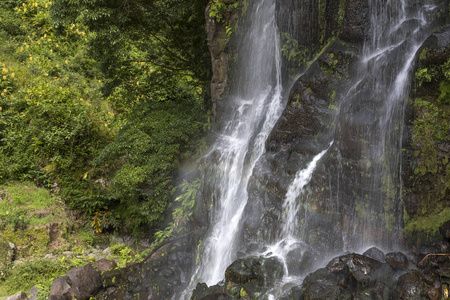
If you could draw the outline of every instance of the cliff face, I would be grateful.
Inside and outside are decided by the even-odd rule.
[[[389,89],[395,90],[393,82],[401,76],[401,66],[396,62],[409,53],[408,42],[392,51],[384,66],[377,69],[369,64],[368,70],[361,70],[361,61],[367,57],[367,46],[380,29],[372,24],[374,6],[367,0],[327,1],[292,1],[277,3],[279,28],[282,41],[282,49],[285,59],[285,84],[288,95],[286,108],[267,141],[265,154],[256,167],[249,184],[249,200],[246,208],[244,229],[242,233],[242,250],[247,251],[262,241],[273,243],[279,238],[282,229],[281,222],[285,213],[284,198],[296,173],[305,168],[315,155],[333,144],[316,169],[311,181],[303,192],[297,222],[302,231],[298,233],[311,248],[322,249],[329,253],[343,249],[363,247],[372,244],[393,248],[407,244],[425,243],[433,238],[441,224],[449,219],[448,134],[448,76],[448,29],[442,29],[447,22],[445,14],[437,14],[429,19],[430,25],[418,39],[431,35],[420,51],[411,54],[413,70],[408,72],[416,79],[409,77],[400,85],[405,92],[389,107],[383,102],[393,97]],[[415,25],[408,21],[397,34],[401,35]],[[436,7],[446,10],[449,1],[437,1]],[[373,74],[359,82],[372,69]]]
[[[408,112],[406,122],[407,127],[404,148],[404,200],[405,237],[407,242],[411,244],[419,244],[438,235],[437,228],[444,222],[450,219],[450,166],[449,162],[450,146],[450,38],[450,25],[434,33],[427,39],[418,52],[417,64],[407,107]]]
[[[213,106],[214,116],[216,113],[216,105],[223,95],[228,82],[229,60],[230,52],[229,43],[229,39],[234,26],[236,26],[237,18],[240,6],[232,5],[238,3],[238,1],[231,0],[233,1],[218,1],[224,5],[220,11],[215,7],[218,3],[210,2],[207,6],[205,13],[206,25],[208,44],[210,50],[212,66],[211,91],[211,99]]]
[[[256,253],[272,255],[268,245],[286,244],[285,225],[289,208],[286,204],[287,196],[301,171],[309,170],[312,162],[324,151],[310,180],[295,198],[296,217],[291,234],[299,240],[284,256],[289,275],[306,275],[329,255],[348,250],[358,251],[374,244],[388,250],[417,244],[416,254],[448,251],[447,240],[425,250],[422,246],[437,238],[435,234],[441,224],[450,219],[448,194],[449,110],[449,53],[448,16],[449,0],[437,0],[433,4],[417,1],[320,0],[276,1],[277,19],[283,57],[283,78],[286,107],[266,142],[266,152],[258,161],[247,186],[248,200],[245,208],[238,257]],[[255,291],[250,282],[258,277],[253,271],[265,263],[243,258],[236,260],[225,272],[225,286],[216,285],[208,290],[218,296],[225,292],[246,299],[248,291]],[[205,199],[201,216],[205,216],[216,200],[210,186],[206,183],[203,190]],[[401,291],[410,283],[407,279],[416,275],[407,274],[397,285],[402,286],[398,292],[405,299],[411,298],[413,291]],[[327,282],[324,292],[330,291],[324,269],[319,269],[319,282]],[[199,299],[208,294],[207,285],[197,287]],[[234,280],[232,272],[249,275],[245,280]],[[300,296],[308,287],[308,280],[304,281]],[[334,263],[339,264],[348,259],[340,257]],[[203,217],[201,226],[207,227],[207,218]],[[390,252],[389,257],[402,256]],[[439,294],[440,286],[432,291]],[[333,269],[333,260],[327,267]],[[443,265],[444,261],[432,261]]]

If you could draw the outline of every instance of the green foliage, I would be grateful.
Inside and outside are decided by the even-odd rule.
[[[442,68],[443,78],[439,86],[440,94],[438,99],[438,103],[448,105],[450,104],[450,57],[444,65],[443,63]]]
[[[450,219],[450,208],[447,207],[434,213],[429,214],[429,215],[416,218],[412,221],[407,222],[407,224],[404,229],[404,232],[407,234],[418,232],[422,232],[428,235],[437,233],[438,229],[442,224]]]
[[[118,266],[122,268],[126,266],[127,263],[141,260],[144,257],[139,254],[136,254],[132,249],[127,246],[123,244],[116,244],[111,246],[111,253],[117,257],[118,259]]]
[[[22,184],[14,183],[10,183],[0,187],[0,229],[16,231],[21,229],[25,229],[29,225],[37,226],[46,223],[48,219],[43,219],[28,211],[47,209],[55,202],[55,199],[50,196],[48,190],[38,188],[32,183],[26,183]]]
[[[238,8],[240,4],[239,1],[235,0],[216,0],[211,2],[211,6],[209,11],[209,15],[212,19],[213,17],[217,22],[221,22],[225,20],[225,15],[231,11],[232,11]]]
[[[423,83],[424,82],[431,82],[432,80],[432,78],[435,72],[435,70],[434,68],[430,69],[426,68],[424,68],[416,71],[416,79],[420,87]]]
[[[173,173],[179,162],[190,153],[194,140],[201,136],[207,119],[205,103],[209,70],[209,61],[204,28],[204,9],[207,3],[197,0],[188,2],[171,0],[143,1],[114,1],[30,0],[23,1],[9,0],[0,2],[0,89],[0,183],[15,180],[29,180],[48,187],[58,185],[62,199],[73,208],[90,215],[96,231],[125,229],[137,232],[144,226],[154,227],[163,219],[172,191],[171,182]],[[7,228],[18,228],[29,224],[20,224],[24,214],[19,210],[9,213]]]
[[[340,28],[341,27],[343,23],[345,17],[345,13],[347,6],[347,0],[340,0],[339,10],[338,15],[339,13],[338,23]]]
[[[412,146],[414,157],[411,164],[412,168],[409,180],[411,184],[411,190],[405,191],[413,197],[417,207],[411,216],[405,213],[405,233],[416,235],[418,239],[426,240],[430,234],[434,234],[443,221],[448,219],[448,196],[450,189],[450,162],[444,150],[449,141],[450,121],[449,93],[450,71],[450,59],[442,60],[428,59],[429,55],[438,57],[444,53],[432,52],[437,50],[424,49],[420,56],[419,67],[415,74],[415,89],[416,97],[412,104],[413,111],[412,132]]]
[[[79,181],[78,173],[87,167],[86,163],[109,138],[109,133],[104,131],[100,120],[105,119],[101,113],[97,113],[98,82],[93,77],[87,78],[95,65],[88,66],[80,56],[85,50],[86,34],[75,26],[66,31],[64,36],[54,34],[49,13],[50,1],[46,0],[37,1],[7,1],[0,4],[0,17],[3,21],[0,36],[9,42],[11,50],[0,53],[0,65],[2,72],[0,83],[2,90],[0,101],[0,182],[11,180],[32,180],[46,185],[57,180],[63,186],[68,182]]]
[[[172,213],[172,221],[169,226],[162,230],[157,231],[155,234],[155,245],[159,244],[165,240],[174,236],[175,235],[185,231],[186,227],[185,227],[189,221],[193,213],[193,210],[198,190],[199,190],[201,183],[200,179],[197,179],[191,182],[184,181],[177,187],[179,195],[175,199],[175,206]]]
[[[109,194],[111,198],[108,209],[121,211],[122,216],[126,218],[127,225],[134,228],[147,224],[154,227],[162,218],[172,192],[170,178],[181,157],[180,154],[188,150],[188,142],[192,136],[200,133],[202,129],[202,124],[195,121],[196,115],[195,111],[196,107],[195,102],[188,103],[169,102],[154,102],[138,104],[132,114],[134,118],[118,132],[116,139],[103,149],[94,161],[95,165],[102,165],[108,168],[108,180],[112,185],[108,188],[103,190],[102,194]],[[82,200],[76,200],[75,206],[83,204],[89,205],[96,204],[91,199],[87,198]],[[124,213],[121,207],[124,202],[128,203],[130,210]],[[182,97],[180,89],[177,97]]]
[[[40,291],[40,296],[45,298],[45,294],[49,292],[49,288],[53,280],[58,277],[63,275],[67,270],[67,269],[56,262],[48,259],[37,259],[18,264],[15,268],[8,271],[6,275],[4,285],[8,294],[12,294],[18,291],[28,291],[36,284],[46,288]]]
[[[168,0],[144,1],[140,0],[127,2],[106,0],[94,1],[85,1],[57,0],[52,8],[52,15],[57,29],[61,30],[76,22],[82,23],[97,34],[91,42],[91,49],[96,58],[102,62],[103,69],[111,80],[111,86],[116,86],[134,74],[130,70],[135,60],[149,62],[154,66],[177,72],[190,73],[200,80],[206,80],[208,76],[209,59],[206,44],[206,34],[204,30],[204,16],[205,2],[198,0],[188,1]]]
[[[447,136],[448,124],[442,124],[438,121],[439,116],[439,112],[437,107],[431,103],[420,99],[416,99],[414,104],[420,111],[420,118],[414,119],[414,131],[413,142],[421,145],[421,149],[420,152],[424,154],[422,159],[419,160],[419,167],[415,170],[423,175],[427,172],[436,173],[438,169],[438,162],[435,158],[437,157],[437,145],[436,141],[442,140]],[[416,156],[419,156],[419,152],[416,152]],[[445,126],[441,129],[441,125]]]
[[[307,61],[310,57],[311,54],[309,49],[307,48],[302,48],[298,45],[298,41],[295,39],[290,37],[289,33],[284,33],[282,37],[282,43],[283,45],[281,51],[288,61],[293,62],[299,66],[307,62]]]
[[[93,224],[98,232],[105,230],[120,228],[122,223],[128,229],[137,232],[143,226],[155,228],[164,217],[172,192],[171,180],[180,160],[190,152],[193,142],[202,134],[207,116],[204,100],[209,74],[209,59],[204,28],[204,17],[205,1],[196,0],[187,2],[173,0],[141,1],[85,1],[57,0],[51,9],[54,26],[58,32],[66,32],[75,25],[89,37],[89,51],[94,59],[100,63],[102,71],[106,78],[103,90],[107,102],[111,105],[113,120],[112,127],[117,130],[113,140],[102,148],[91,162],[91,169],[84,169],[82,182],[73,182],[65,197],[72,207],[89,213],[94,216]],[[97,216],[104,212],[111,212],[100,220]],[[85,186],[89,193],[78,192]]]

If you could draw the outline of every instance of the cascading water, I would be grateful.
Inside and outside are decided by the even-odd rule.
[[[237,64],[237,77],[227,104],[231,106],[230,114],[223,129],[205,159],[213,161],[213,165],[206,176],[212,178],[214,190],[215,204],[211,230],[200,249],[200,261],[192,279],[189,290],[193,288],[197,282],[205,282],[209,285],[214,284],[223,279],[225,269],[236,257],[235,241],[240,229],[241,219],[247,200],[247,184],[256,162],[265,151],[264,144],[270,132],[282,111],[281,95],[282,91],[280,63],[279,44],[275,19],[275,0],[264,0],[251,3],[246,21],[251,26],[238,44],[239,60]]]
[[[302,256],[308,251],[323,258],[328,255],[347,250],[357,251],[372,245],[387,249],[397,249],[401,230],[401,155],[405,99],[408,91],[411,72],[416,54],[429,32],[429,18],[436,8],[430,1],[421,5],[404,0],[370,1],[370,38],[366,39],[354,78],[343,79],[348,88],[336,96],[337,110],[331,118],[327,142],[334,140],[327,148],[307,159],[309,163],[296,173],[287,189],[282,208],[281,219],[269,235],[257,233],[247,239],[259,245],[270,244],[258,254],[277,257],[285,263],[286,277],[282,284],[306,274],[288,265],[290,260],[302,261]],[[223,279],[225,270],[236,257],[237,246],[236,242],[241,230],[243,213],[247,206],[249,181],[259,160],[265,152],[265,142],[282,111],[282,90],[280,61],[275,14],[275,0],[251,1],[246,22],[249,26],[238,48],[239,57],[234,85],[227,105],[231,106],[226,122],[206,158],[210,169],[205,175],[214,189],[213,193],[214,202],[212,226],[200,250],[200,260],[186,293],[190,293],[199,281],[212,285]],[[341,246],[325,250],[320,247],[320,241],[311,247],[308,220],[313,219],[316,227],[326,227],[340,230]],[[304,188],[318,183],[328,182],[329,198],[321,202],[333,202],[332,218],[327,211],[318,213],[305,202],[308,196]],[[322,166],[322,177],[331,176],[315,183],[310,182],[318,165]],[[269,300],[283,292],[279,290],[268,292]],[[324,157],[327,152],[334,153],[332,158]],[[316,237],[328,229],[315,232]],[[321,226],[324,222],[333,223]],[[335,234],[330,230],[328,236]]]
[[[428,19],[436,7],[430,4],[424,4],[418,7],[407,1],[395,1],[386,0],[370,2],[371,18],[371,38],[365,42],[363,54],[354,83],[342,100],[339,111],[337,136],[346,135],[345,131],[356,131],[361,138],[358,156],[359,161],[365,164],[365,178],[355,178],[356,182],[342,182],[340,188],[346,190],[353,190],[355,217],[347,228],[345,246],[349,250],[357,250],[374,244],[387,249],[397,248],[401,229],[401,217],[402,213],[401,202],[401,155],[404,112],[412,66],[417,51],[427,37],[428,27]]]
[[[296,230],[297,232],[299,227],[297,220],[298,220],[297,216],[299,209],[300,204],[296,201],[301,194],[304,188],[309,182],[317,165],[317,163],[329,149],[329,147],[325,150],[324,150],[314,157],[312,161],[308,164],[307,168],[300,171],[296,175],[286,194],[285,201],[283,205],[283,210],[286,215],[285,220],[283,220],[283,224],[281,234],[281,238],[287,238],[295,236]],[[331,142],[330,148],[332,144]]]
[[[372,245],[376,245],[386,249],[396,249],[401,225],[395,219],[401,217],[401,152],[404,109],[414,59],[418,50],[426,38],[428,31],[428,18],[436,7],[429,4],[423,5],[417,9],[412,9],[406,1],[386,1],[371,2],[371,18],[372,38],[365,43],[362,57],[359,63],[357,76],[350,80],[350,88],[343,94],[335,119],[337,126],[335,137],[338,143],[345,139],[343,131],[357,128],[356,132],[362,132],[364,144],[360,148],[359,161],[364,161],[368,170],[367,179],[353,178],[357,183],[340,181],[333,189],[351,190],[353,194],[352,198],[355,215],[344,216],[344,223],[347,219],[348,225],[343,233],[344,249],[334,249],[334,251],[357,251]],[[317,164],[332,145],[316,155],[305,168],[298,171],[287,190],[283,206],[283,219],[278,241],[261,254],[278,257],[285,264],[286,276],[281,284],[268,293],[270,300],[282,293],[282,285],[299,280],[300,273],[289,265],[292,261],[288,256],[294,254],[299,262],[304,254],[310,248],[305,230],[306,224],[299,224],[299,220],[307,223],[310,208],[306,208],[304,190],[310,181]],[[313,251],[323,257],[330,254],[317,247]],[[339,145],[335,145],[333,151],[340,152]],[[343,215],[352,211],[340,211]],[[343,163],[337,158],[338,165]],[[316,266],[324,262],[322,259]],[[373,234],[374,229],[379,231]],[[339,196],[336,202],[340,202]]]

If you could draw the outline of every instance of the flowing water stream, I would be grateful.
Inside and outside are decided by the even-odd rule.
[[[236,238],[240,229],[242,215],[248,198],[247,191],[247,184],[257,161],[265,151],[264,144],[271,130],[282,112],[282,103],[281,62],[277,29],[275,19],[275,0],[262,0],[250,4],[249,13],[246,22],[250,26],[238,44],[239,59],[237,77],[228,101],[231,109],[224,128],[209,152],[206,159],[213,158],[214,164],[209,171],[214,175],[215,203],[212,227],[200,250],[200,261],[191,281],[190,289],[194,288],[197,282],[205,282],[209,285],[215,284],[223,279],[226,267],[236,259]]]
[[[359,65],[357,75],[347,93],[342,99],[338,114],[338,125],[336,136],[345,135],[345,131],[353,130],[356,134],[352,139],[360,138],[359,159],[366,167],[361,169],[365,170],[365,178],[354,178],[355,182],[341,182],[340,189],[354,191],[357,218],[353,219],[345,235],[345,250],[356,250],[376,245],[387,250],[399,248],[402,211],[401,202],[402,192],[401,176],[402,168],[401,163],[404,114],[406,102],[410,86],[412,66],[418,50],[429,34],[429,21],[436,7],[429,1],[422,1],[421,5],[404,0],[380,0],[370,1],[371,23],[371,37],[365,42],[363,54]]]
[[[336,116],[335,141],[339,141],[343,131],[357,127],[364,139],[364,145],[361,149],[360,159],[366,162],[369,173],[366,179],[356,182],[365,191],[354,195],[371,192],[362,200],[356,195],[354,201],[364,201],[366,213],[382,217],[370,218],[353,217],[343,233],[344,247],[335,251],[356,250],[373,245],[388,249],[396,249],[401,225],[396,220],[401,217],[401,155],[405,101],[410,83],[411,72],[416,54],[429,33],[429,19],[436,8],[430,0],[418,5],[406,0],[379,0],[370,2],[371,37],[365,42],[356,77],[350,79],[351,83],[347,92],[339,96],[340,101]],[[198,282],[206,282],[210,287],[223,279],[225,270],[237,257],[237,241],[242,225],[242,217],[248,198],[247,186],[256,163],[265,151],[265,141],[283,111],[280,49],[275,16],[275,0],[251,1],[244,24],[249,27],[238,44],[239,58],[234,82],[227,105],[231,107],[224,126],[206,157],[210,164],[207,175],[214,188],[214,204],[211,228],[200,249],[199,262],[184,297],[189,296]],[[307,213],[302,207],[303,191],[310,181],[318,164],[327,163],[321,159],[330,150],[340,152],[336,142],[331,142],[329,147],[320,152],[308,163],[306,168],[298,171],[289,187],[283,204],[284,216],[276,226],[281,226],[278,242],[268,247],[261,255],[274,255],[286,262],[286,255],[294,248],[308,249],[299,219],[299,213]],[[355,189],[355,182],[339,182],[333,189]],[[370,235],[365,232],[384,227],[378,235]],[[357,215],[362,203],[355,203]],[[286,278],[292,275],[286,265]],[[273,292],[269,299],[275,297],[278,292]]]

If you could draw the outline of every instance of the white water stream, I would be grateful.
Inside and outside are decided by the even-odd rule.
[[[189,286],[188,290],[192,290],[198,282],[205,282],[209,285],[216,284],[224,278],[225,269],[236,259],[236,249],[235,240],[240,229],[242,215],[248,198],[247,185],[253,169],[257,161],[265,151],[265,142],[271,130],[280,116],[283,108],[282,103],[281,62],[278,35],[275,19],[275,0],[263,0],[254,3],[250,13],[249,21],[251,25],[238,47],[240,58],[234,91],[229,99],[232,110],[224,129],[211,149],[208,155],[217,156],[213,170],[214,175],[217,180],[215,184],[216,205],[212,223],[212,227],[200,250],[200,261]]]
[[[187,300],[198,282],[205,282],[209,287],[223,280],[226,268],[236,259],[236,239],[241,229],[242,215],[248,199],[247,188],[248,182],[257,161],[264,153],[266,139],[280,116],[283,108],[279,42],[275,16],[275,0],[260,0],[251,4],[248,19],[249,28],[238,47],[239,61],[237,76],[231,95],[227,100],[232,108],[225,125],[207,156],[214,157],[214,163],[211,167],[214,178],[215,201],[211,228],[200,249],[199,262],[184,296]],[[404,103],[409,84],[409,79],[415,56],[426,37],[423,29],[427,24],[427,17],[436,7],[426,4],[415,12],[409,12],[407,0],[383,0],[372,3],[372,39],[366,42],[358,73],[346,95],[342,97],[338,113],[346,113],[344,107],[351,107],[353,101],[359,101],[361,91],[360,86],[370,86],[371,93],[369,97],[379,102],[375,117],[377,130],[372,139],[373,144],[364,149],[367,160],[378,164],[382,168],[375,171],[390,176],[393,169],[398,182],[401,166],[401,130],[393,130],[397,126],[402,128]],[[329,147],[315,156],[305,169],[298,171],[286,194],[283,206],[284,214],[279,241],[261,255],[276,256],[286,263],[286,256],[294,247],[298,249],[300,244],[308,245],[302,241],[304,237],[299,232],[298,215],[301,204],[301,196],[305,187],[310,181],[318,162],[332,145],[332,142]],[[364,237],[364,229],[378,224],[369,224],[367,220],[354,223],[353,231],[343,233],[344,240],[348,236],[356,236],[360,244],[354,246],[348,240],[345,246],[350,250],[375,243],[373,239]],[[387,201],[399,201],[381,197],[379,207],[382,214]],[[388,155],[395,157],[386,160],[391,164],[388,168],[380,162]],[[287,265],[284,283],[290,281]],[[341,118],[350,123],[353,115]],[[394,148],[393,153],[385,153],[388,147]],[[401,58],[398,54],[399,47],[403,48]],[[268,299],[272,299],[278,292],[273,293]],[[396,58],[389,55],[397,52]],[[413,20],[412,25],[405,24]]]

